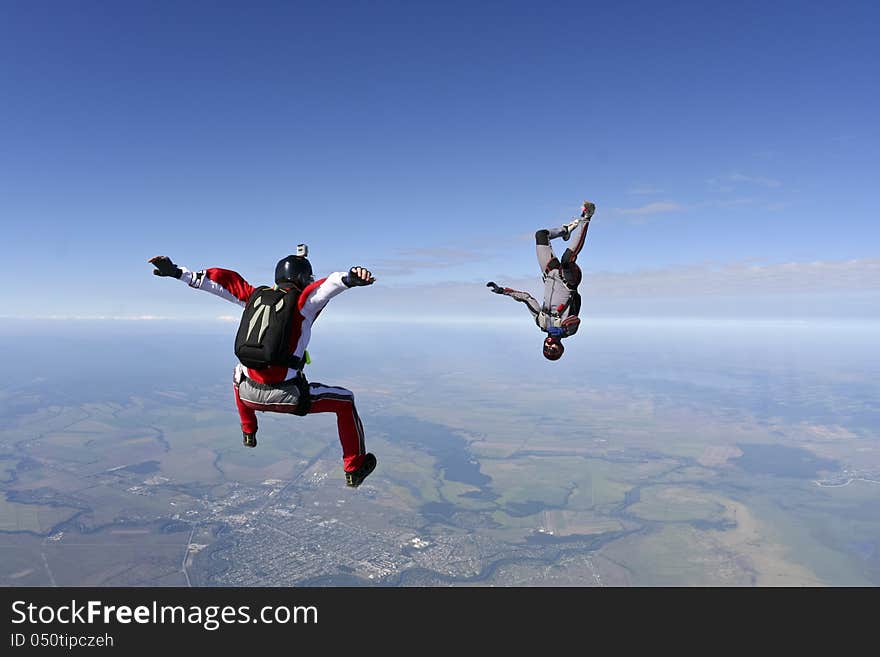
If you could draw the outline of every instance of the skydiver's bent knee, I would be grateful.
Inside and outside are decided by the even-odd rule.
[[[319,383],[310,383],[310,392],[312,401],[327,400],[334,400],[354,402],[354,393],[346,388],[334,386],[329,386]]]
[[[366,453],[363,426],[355,406],[354,395],[351,391],[341,387],[329,386],[317,383],[310,383],[310,390],[312,402],[311,413],[334,413],[336,417],[339,437],[343,452],[344,469],[348,472],[354,471],[361,466]]]
[[[546,229],[542,229],[535,232],[536,245],[550,245],[550,231]]]

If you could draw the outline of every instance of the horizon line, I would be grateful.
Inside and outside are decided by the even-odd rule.
[[[632,324],[705,324],[802,327],[844,325],[848,327],[863,325],[874,327],[880,323],[880,317],[790,317],[750,316],[738,317],[703,315],[598,315],[581,319],[585,325],[596,324],[609,325]],[[518,316],[503,316],[487,318],[437,316],[422,316],[342,315],[337,314],[322,319],[322,326],[337,326],[352,322],[376,324],[386,323],[428,325],[527,325],[531,323],[527,318]],[[160,322],[213,325],[234,324],[239,321],[236,316],[190,317],[147,315],[96,315],[92,316],[76,315],[18,316],[0,314],[0,321],[15,322],[110,322],[151,324]]]

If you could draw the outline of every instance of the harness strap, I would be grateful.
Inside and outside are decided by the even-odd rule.
[[[294,415],[304,416],[308,414],[311,408],[312,403],[309,384],[301,370],[298,376],[294,380],[299,392],[298,402],[296,408],[293,412]]]

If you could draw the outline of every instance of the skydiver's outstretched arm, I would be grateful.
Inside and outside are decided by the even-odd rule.
[[[534,318],[541,312],[541,306],[532,296],[525,292],[514,290],[510,288],[502,288],[493,282],[489,282],[486,287],[490,287],[492,292],[508,296],[525,304]]]
[[[191,287],[196,289],[200,289],[242,306],[245,306],[254,289],[242,276],[232,270],[213,268],[193,272],[184,267],[177,266],[166,256],[155,256],[147,261],[155,266],[153,273],[158,276],[177,278]]]
[[[354,266],[347,273],[341,272],[333,272],[324,279],[314,282],[305,289],[299,300],[300,310],[305,317],[312,321],[317,318],[321,311],[331,299],[347,289],[354,287],[370,285],[375,282],[375,278],[369,270],[363,267]]]

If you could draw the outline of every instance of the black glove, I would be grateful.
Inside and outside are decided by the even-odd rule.
[[[496,293],[497,294],[503,294],[504,292],[504,288],[499,287],[496,283],[492,282],[488,282],[486,287],[490,287],[492,292]]]
[[[371,285],[375,280],[370,271],[362,267],[357,266],[351,268],[348,273],[348,274],[343,277],[343,282],[348,287]]]
[[[178,267],[166,256],[155,256],[147,261],[156,267],[153,271],[154,275],[165,277],[173,277],[179,279],[182,274],[182,270]]]

